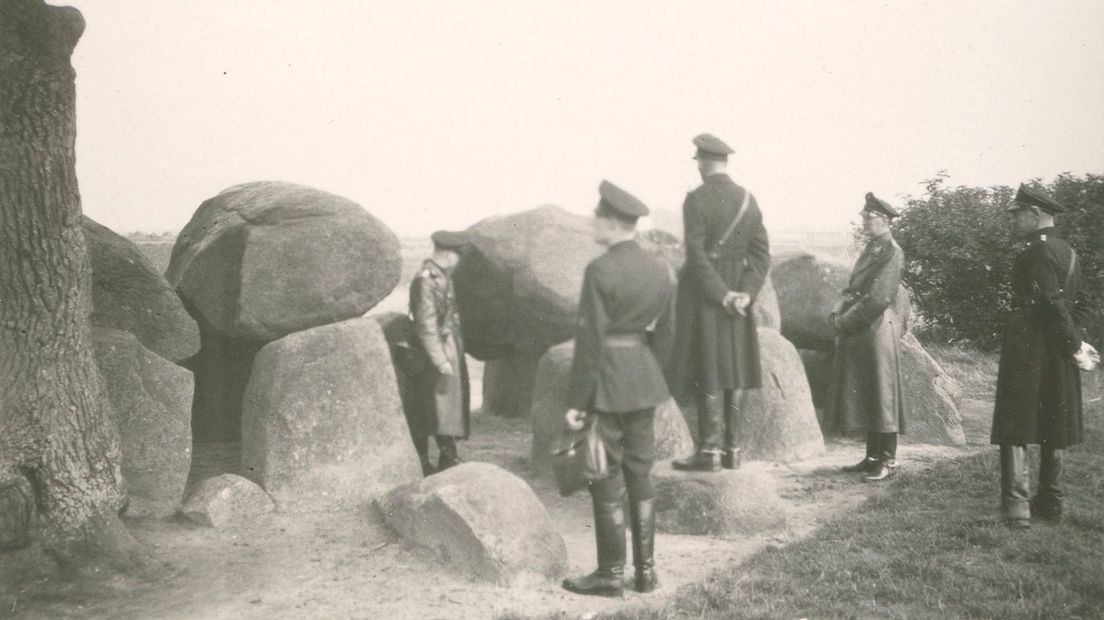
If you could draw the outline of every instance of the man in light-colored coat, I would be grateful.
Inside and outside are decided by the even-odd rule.
[[[900,366],[901,340],[905,332],[905,317],[898,316],[894,305],[900,286],[904,264],[903,252],[891,236],[889,221],[899,214],[887,203],[868,192],[862,213],[864,230],[869,240],[853,269],[848,286],[843,292],[843,298],[831,312],[830,321],[837,334],[827,413],[829,425],[843,432],[865,431],[866,435],[866,457],[853,466],[844,467],[845,471],[862,473],[864,481],[875,482],[888,479],[896,464],[897,435],[905,431],[905,405],[901,388],[902,379]]]

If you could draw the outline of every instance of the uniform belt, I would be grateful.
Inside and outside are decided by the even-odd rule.
[[[645,335],[637,333],[620,333],[618,334],[609,334],[604,337],[603,342],[606,346],[615,347],[626,347],[644,345],[647,343]]]

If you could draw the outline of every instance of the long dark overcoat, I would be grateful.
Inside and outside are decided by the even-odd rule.
[[[667,374],[672,391],[681,401],[701,392],[714,394],[723,389],[760,387],[761,371],[758,338],[752,305],[745,315],[732,316],[722,307],[722,300],[730,290],[748,292],[753,304],[767,276],[770,265],[769,241],[755,197],[750,197],[746,213],[723,247],[715,247],[735,217],[747,190],[736,184],[725,173],[705,177],[703,184],[687,195],[683,207],[686,260],[678,278],[676,312],[676,335]]]
[[[901,340],[905,331],[905,317],[898,316],[894,303],[900,286],[904,261],[903,253],[890,234],[870,240],[855,264],[847,288],[843,291],[844,303],[837,322],[841,331],[836,338],[832,374],[826,411],[827,427],[841,433],[866,432],[905,433],[905,403],[902,395]]]
[[[1044,228],[1030,235],[1026,247],[1015,259],[1012,275],[1012,310],[1005,325],[999,367],[991,440],[993,444],[1043,444],[1060,449],[1081,442],[1083,429],[1080,375],[1072,356],[1080,346],[1082,335],[1074,320],[1074,308],[1081,286],[1080,267],[1073,258],[1074,252],[1067,242],[1057,237],[1053,228]]]
[[[580,410],[594,410],[612,413],[625,413],[657,407],[671,396],[661,370],[673,336],[672,309],[674,278],[670,268],[655,258],[634,241],[624,241],[611,246],[607,252],[593,260],[586,268],[578,313],[574,354],[569,382],[568,407]]]
[[[431,260],[427,260],[411,283],[409,306],[415,334],[415,346],[423,354],[424,363],[413,364],[404,399],[404,408],[412,437],[426,437],[436,434],[467,438],[470,426],[470,390],[462,335],[454,290],[450,276]],[[443,363],[451,364],[452,375],[443,375],[436,369]]]

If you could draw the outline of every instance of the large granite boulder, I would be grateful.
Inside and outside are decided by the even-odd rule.
[[[198,313],[217,331],[231,337],[267,342],[297,331],[363,315],[391,292],[400,279],[401,261],[397,236],[380,221],[348,199],[304,186],[279,182],[257,182],[230,187],[202,204],[177,238],[166,277],[194,313]]]
[[[189,519],[202,525],[218,528],[249,523],[254,517],[274,511],[274,504],[271,498],[255,483],[243,477],[227,473],[208,478],[198,483],[181,508],[181,512]]]
[[[85,216],[82,222],[92,269],[92,312],[90,319],[93,326],[122,330],[134,334],[146,349],[172,362],[180,362],[194,355],[200,347],[199,329],[172,287],[135,244]]]
[[[787,521],[787,508],[779,495],[775,479],[759,464],[746,465],[738,470],[723,470],[717,473],[680,472],[672,469],[669,462],[661,462],[652,470],[657,531],[669,534],[724,537],[748,536],[783,529]]]
[[[757,327],[771,329],[778,332],[781,328],[781,311],[777,294],[769,274],[756,299],[753,309]]]
[[[523,417],[529,413],[533,397],[533,391],[536,381],[541,353],[511,353],[489,360],[485,363],[482,385],[482,412],[505,417]]]
[[[906,409],[906,432],[902,439],[911,443],[965,445],[966,439],[958,406],[961,396],[961,390],[956,381],[945,372],[912,334],[906,334],[902,340],[900,363],[903,377],[902,392]]]
[[[801,359],[793,345],[773,329],[758,328],[762,370],[762,385],[760,389],[750,390],[740,426],[740,448],[744,459],[787,462],[809,458],[822,454],[825,447]],[[697,429],[696,408],[693,403],[680,403],[687,416],[690,428]]]
[[[584,270],[588,262],[604,251],[592,238],[592,225],[587,218],[550,205],[507,216],[488,218],[466,229],[473,243],[455,270],[454,279],[467,350],[478,359],[487,360],[513,353],[526,353],[538,356],[549,347],[572,337]]]
[[[796,256],[776,260],[771,270],[771,275],[781,311],[781,333],[796,346],[807,349],[828,350],[834,346],[834,332],[828,322],[828,316],[836,303],[840,300],[842,291],[848,284],[852,266],[841,259],[819,254],[804,253]],[[907,289],[902,285],[894,306],[900,316],[905,316],[906,330],[911,316],[911,301]]]
[[[533,432],[531,460],[534,470],[544,474],[551,471],[550,453],[559,445],[565,425],[564,418],[567,408],[570,368],[574,351],[574,340],[550,348],[541,359],[538,368],[530,415]],[[661,459],[688,455],[694,451],[693,439],[681,411],[672,398],[657,408],[654,422],[656,458]]]
[[[92,338],[98,367],[105,380],[108,398],[112,406],[112,419],[119,433],[122,456],[121,467],[128,498],[127,515],[139,517],[161,517],[173,514],[181,502],[191,463],[192,437],[190,426],[193,381],[191,372],[147,350],[134,335],[124,331],[93,327]]]
[[[251,378],[245,391],[242,425],[242,472],[269,492],[282,512],[307,512],[351,508],[376,498],[393,487],[420,479],[422,471],[405,423],[387,342],[377,321],[369,316],[297,332],[266,345],[256,354]]]
[[[380,506],[388,524],[412,544],[430,548],[464,577],[506,585],[560,580],[567,571],[566,547],[550,515],[524,480],[494,465],[474,462],[460,465],[429,477],[423,481],[399,487],[381,499]]]

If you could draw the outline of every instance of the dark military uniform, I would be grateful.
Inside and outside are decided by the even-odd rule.
[[[753,304],[768,274],[770,263],[769,242],[757,202],[746,189],[735,184],[727,174],[706,175],[702,185],[688,194],[683,205],[686,262],[678,278],[676,315],[677,327],[668,375],[671,390],[679,401],[695,400],[698,412],[699,430],[699,454],[695,459],[674,464],[679,468],[697,468],[700,463],[692,462],[703,454],[719,454],[723,443],[727,456],[738,450],[738,411],[732,390],[760,387],[761,383],[759,344]],[[732,150],[714,137],[705,134],[695,138],[699,158],[726,157]],[[729,291],[748,293],[752,301],[744,314],[730,312],[722,305]],[[722,244],[718,245],[737,216],[746,196],[746,211],[733,231]]]
[[[586,267],[580,300],[568,396],[569,408],[588,412],[588,424],[596,424],[605,445],[610,477],[590,483],[595,519],[599,570],[586,576],[565,580],[564,587],[579,594],[620,595],[625,555],[623,496],[627,485],[637,590],[645,592],[655,588],[653,491],[649,475],[654,461],[654,409],[669,398],[660,360],[673,338],[672,312],[674,272],[639,246],[635,240],[617,242]],[[641,202],[608,182],[602,182],[597,216],[623,219],[633,222],[648,211]]]
[[[1083,429],[1080,375],[1072,356],[1081,346],[1082,334],[1072,317],[1073,305],[1079,294],[1081,275],[1073,250],[1068,243],[1057,237],[1053,228],[1044,228],[1029,235],[1025,249],[1016,257],[1012,274],[1012,311],[1005,326],[999,366],[991,442],[1001,446],[1002,487],[1002,510],[1009,521],[1023,521],[1033,512],[1042,517],[1060,517],[1062,510],[1060,479],[1062,471],[1062,449],[1081,442]],[[1027,462],[1024,448],[1025,444],[1039,444],[1041,448],[1038,491],[1029,508]]]

